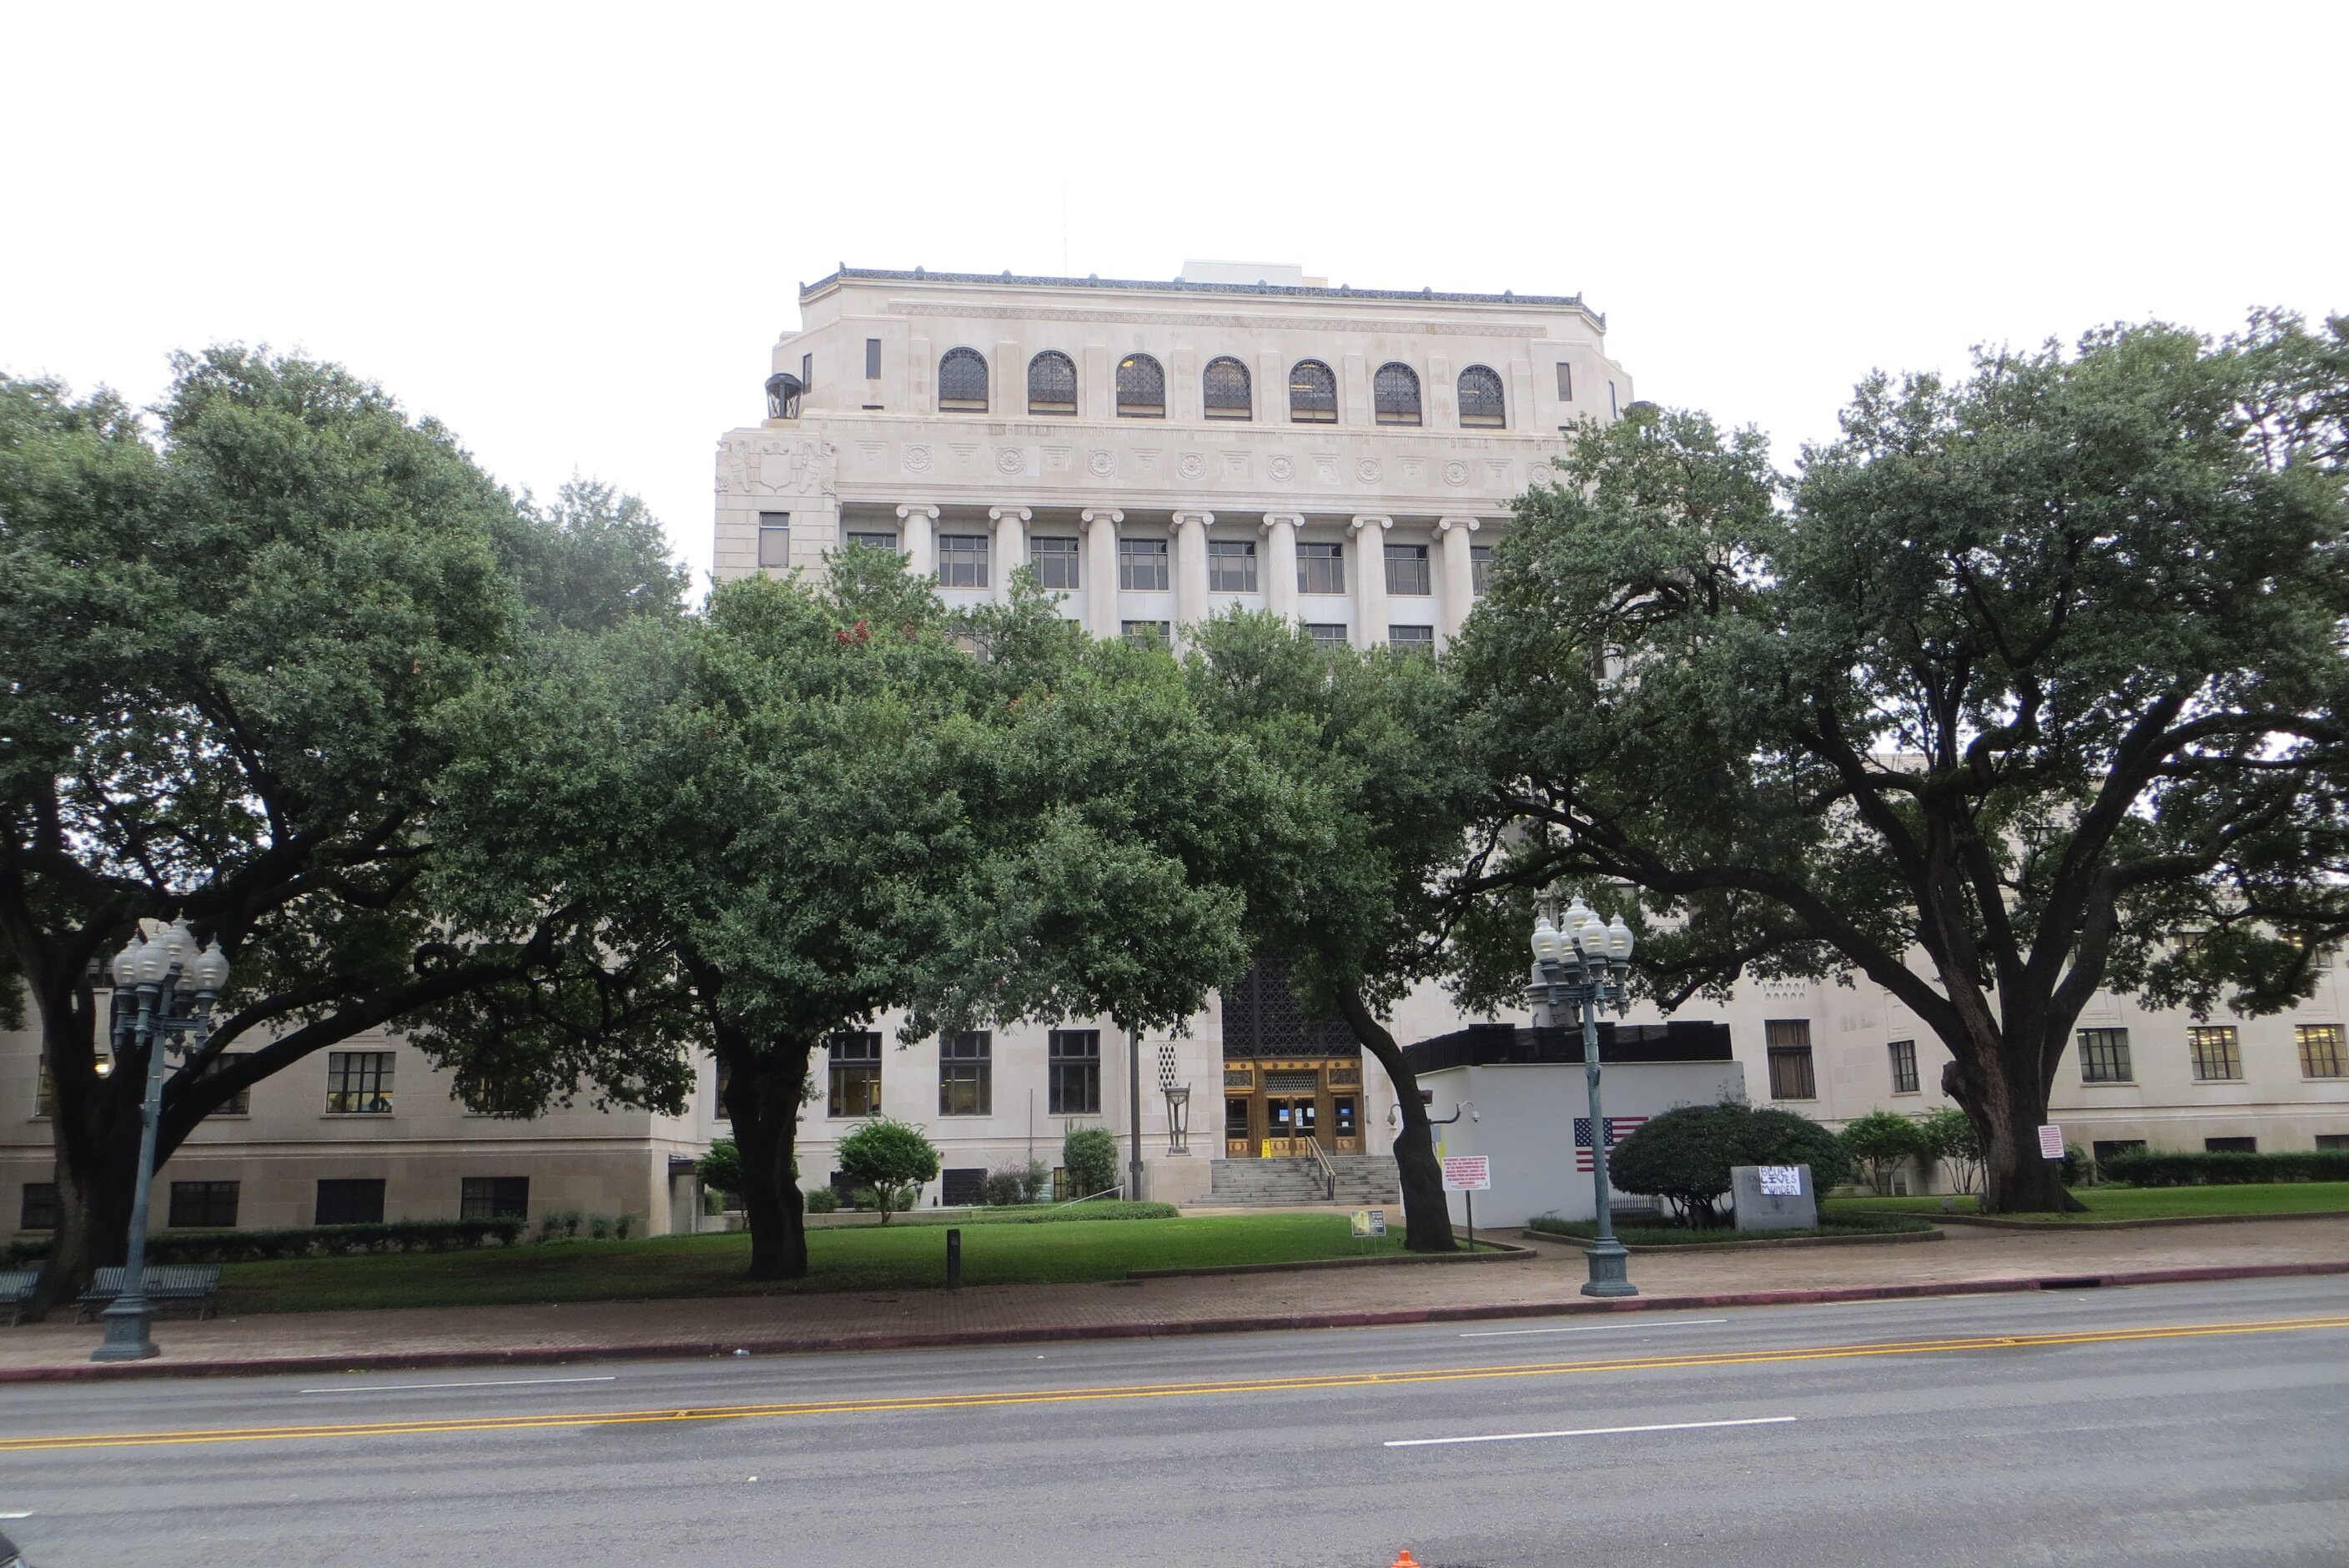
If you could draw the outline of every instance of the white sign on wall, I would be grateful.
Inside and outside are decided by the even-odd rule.
[[[1764,1196],[1802,1196],[1802,1168],[1798,1166],[1764,1166],[1759,1168],[1760,1191]]]
[[[1489,1157],[1483,1156],[1448,1157],[1442,1161],[1444,1191],[1467,1192],[1490,1190]]]

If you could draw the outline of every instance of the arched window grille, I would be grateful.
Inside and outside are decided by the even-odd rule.
[[[1235,357],[1224,356],[1210,360],[1203,374],[1204,410],[1207,418],[1252,419],[1252,389],[1250,375],[1245,364]]]
[[[1309,359],[1298,363],[1292,369],[1289,378],[1289,402],[1292,420],[1298,422],[1335,422],[1337,418],[1337,391],[1334,375],[1325,363]]]
[[[982,354],[969,347],[956,347],[944,354],[939,364],[938,407],[943,411],[986,411],[988,406],[988,365]]]
[[[1378,370],[1373,381],[1374,418],[1378,424],[1419,425],[1422,421],[1419,377],[1409,366],[1399,363],[1388,363]]]
[[[1464,427],[1499,428],[1506,426],[1506,407],[1503,384],[1497,373],[1486,366],[1479,365],[1464,368],[1458,379],[1458,401],[1460,424]]]
[[[792,419],[800,418],[805,386],[802,378],[786,372],[779,372],[770,377],[765,384],[768,418]]]
[[[1032,357],[1028,373],[1028,411],[1032,415],[1077,413],[1077,383],[1075,367],[1070,356],[1059,351],[1046,350]]]
[[[1133,354],[1122,358],[1116,371],[1117,414],[1123,417],[1164,418],[1165,413],[1164,376],[1159,362],[1146,354]]]

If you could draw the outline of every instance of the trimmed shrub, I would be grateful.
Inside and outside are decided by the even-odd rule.
[[[1963,1110],[1954,1106],[1944,1106],[1928,1113],[1920,1125],[1928,1153],[1949,1166],[1953,1182],[1961,1193],[1972,1193],[1980,1191],[1983,1167],[1983,1152],[1977,1130]]]
[[[1914,1159],[1930,1154],[1924,1133],[1916,1121],[1893,1112],[1878,1110],[1849,1120],[1837,1136],[1845,1154],[1865,1173],[1868,1182],[1879,1195],[1889,1195],[1891,1177]]]
[[[1731,1189],[1733,1166],[1809,1164],[1816,1188],[1824,1189],[1843,1180],[1847,1164],[1842,1147],[1826,1128],[1796,1113],[1730,1101],[1716,1105],[1682,1107],[1650,1119],[1632,1132],[1610,1154],[1610,1180],[1623,1191],[1666,1198],[1687,1226],[1701,1228],[1718,1222],[1717,1201]]]
[[[738,1144],[731,1137],[713,1140],[709,1150],[696,1163],[696,1172],[707,1188],[728,1193],[739,1193],[744,1189],[743,1168]]]
[[[520,1242],[525,1231],[524,1222],[512,1217],[486,1220],[411,1221],[284,1229],[165,1232],[150,1236],[146,1257],[155,1264],[231,1264],[291,1258],[453,1251]],[[47,1240],[17,1243],[8,1250],[12,1259],[26,1261],[47,1257],[50,1247]]]
[[[892,1213],[912,1206],[924,1184],[938,1176],[940,1166],[938,1151],[916,1127],[887,1118],[879,1118],[861,1125],[838,1143],[836,1155],[842,1173],[859,1186],[860,1207],[868,1189],[873,1207],[880,1210],[885,1225]]]
[[[988,1206],[1011,1206],[1036,1202],[1043,1194],[1050,1181],[1049,1169],[1040,1162],[1030,1162],[1025,1166],[1008,1168],[988,1173],[981,1182],[981,1202]]]
[[[1068,1173],[1073,1198],[1085,1198],[1108,1191],[1119,1184],[1117,1143],[1115,1137],[1103,1127],[1071,1128],[1063,1138],[1062,1164]]]
[[[2141,1187],[2171,1187],[2202,1185],[2349,1181],[2349,1151],[2332,1150],[2277,1152],[2178,1151],[2139,1149],[2119,1151],[2100,1163],[2104,1180]]]
[[[828,1185],[807,1191],[803,1195],[804,1212],[826,1214],[837,1212],[841,1206],[840,1195]]]

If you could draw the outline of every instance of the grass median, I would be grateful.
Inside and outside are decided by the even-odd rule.
[[[1666,1226],[1615,1226],[1617,1239],[1626,1247],[1672,1247],[1810,1239],[1876,1237],[1930,1232],[1933,1227],[1926,1217],[1889,1212],[1839,1219],[1825,1216],[1822,1227],[1762,1231],[1740,1231],[1732,1226],[1697,1230]],[[1593,1222],[1563,1220],[1545,1214],[1529,1221],[1530,1228],[1546,1233],[1590,1241],[1597,1232]]]
[[[273,1261],[224,1266],[220,1298],[222,1314],[596,1301],[913,1289],[944,1285],[946,1242],[940,1225],[888,1225],[810,1231],[810,1274],[796,1282],[751,1282],[742,1277],[750,1252],[748,1234],[547,1243],[458,1252]],[[1400,1234],[1374,1241],[1354,1240],[1343,1214],[1261,1214],[968,1226],[962,1233],[963,1282],[968,1285],[1080,1283],[1122,1279],[1131,1270],[1312,1261],[1402,1253]]]
[[[2089,1212],[2080,1214],[2029,1214],[2012,1217],[2086,1222],[2100,1221],[2237,1215],[2245,1216],[2349,1212],[2349,1182],[2294,1182],[2167,1188],[2083,1187],[2073,1190]],[[1829,1198],[1823,1206],[1823,1217],[1849,1218],[1887,1213],[1934,1214],[1944,1212],[1940,1196]],[[1955,1198],[1956,1212],[1969,1213],[1979,1210],[1974,1197]]]

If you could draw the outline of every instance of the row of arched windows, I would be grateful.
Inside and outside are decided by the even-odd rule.
[[[955,347],[945,353],[939,363],[938,406],[944,411],[986,412],[988,407],[988,366],[983,355],[970,347]],[[1165,376],[1158,359],[1138,352],[1121,358],[1115,371],[1115,413],[1127,418],[1165,418]],[[1074,415],[1078,410],[1076,366],[1068,354],[1046,349],[1030,359],[1028,371],[1028,410],[1030,415]],[[1211,358],[1202,373],[1203,413],[1209,419],[1253,419],[1255,407],[1251,372],[1235,356]],[[1288,410],[1291,422],[1334,423],[1338,417],[1337,381],[1330,366],[1319,360],[1299,361],[1288,373]],[[1372,384],[1373,414],[1378,424],[1413,426],[1423,423],[1420,377],[1410,366],[1392,361],[1377,369]],[[1463,370],[1457,379],[1459,422],[1465,428],[1505,428],[1506,400],[1500,375],[1488,366],[1475,364]]]

